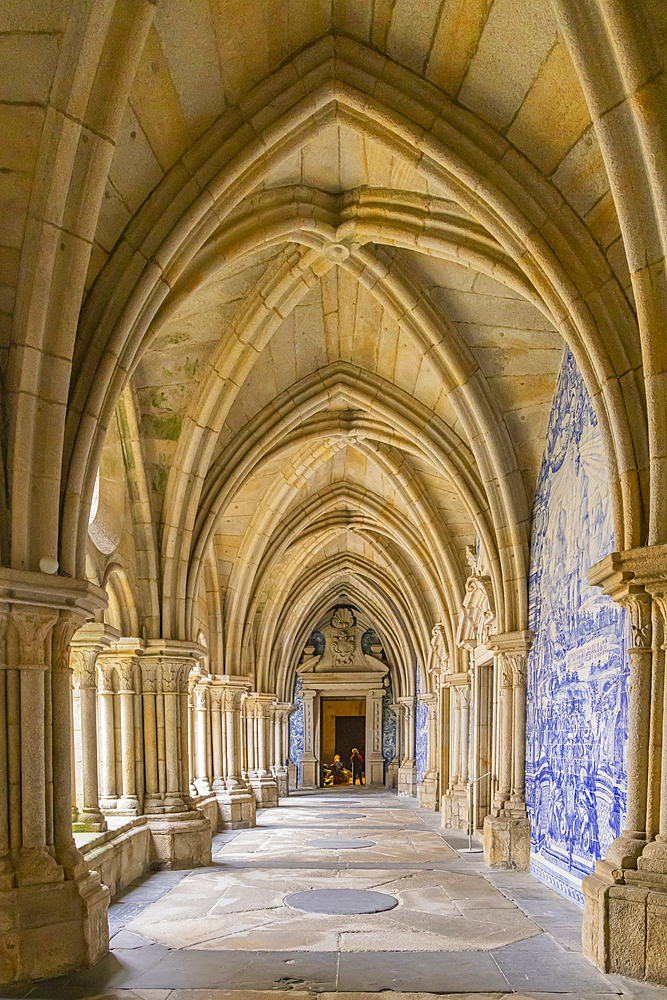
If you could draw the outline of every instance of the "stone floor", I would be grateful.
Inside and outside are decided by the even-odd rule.
[[[163,872],[144,877],[115,899],[110,911],[111,954],[91,970],[50,982],[0,989],[0,996],[68,1000],[109,997],[120,1000],[265,1000],[328,1000],[327,993],[359,1000],[367,993],[400,993],[402,1000],[447,994],[496,1000],[510,994],[544,1000],[615,1000],[619,995],[634,1000],[667,1000],[667,990],[600,974],[580,954],[581,910],[526,874],[487,871],[479,853],[457,853],[468,843],[462,835],[440,829],[439,816],[418,809],[414,800],[399,800],[393,793],[341,786],[310,793],[299,793],[281,801],[280,808],[260,811],[257,829],[217,835],[212,867],[188,872]],[[283,903],[287,895],[314,889],[375,890],[396,899],[394,907],[379,913],[324,914],[303,912]],[[343,840],[343,844],[322,848],[308,842]]]

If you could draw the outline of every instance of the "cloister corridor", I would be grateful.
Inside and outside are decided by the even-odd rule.
[[[434,814],[381,788],[340,787],[298,792],[280,800],[279,807],[258,811],[256,828],[220,833],[214,838],[212,864],[199,869],[153,873],[137,879],[114,899],[109,910],[110,954],[93,968],[56,980],[20,987],[6,987],[1,996],[39,1000],[294,1000],[329,1000],[333,993],[345,1000],[380,993],[388,999],[395,990],[403,1000],[446,994],[482,1000],[529,997],[538,1000],[664,1000],[667,990],[599,972],[581,956],[581,910],[527,873],[489,870],[484,864],[479,843],[473,840],[474,853],[458,852],[469,844],[463,832],[443,830]],[[318,913],[319,898],[310,912],[290,907],[291,894],[332,889],[362,892],[343,901],[341,914]],[[369,891],[381,893],[392,908],[376,913],[353,914]]]
[[[360,1000],[378,995],[595,1000],[667,1000],[667,0],[0,0],[0,998],[174,1000],[312,1000],[316,993]]]

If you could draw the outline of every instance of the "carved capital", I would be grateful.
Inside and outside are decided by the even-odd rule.
[[[75,690],[88,689],[96,689],[97,685],[96,662],[98,654],[98,649],[94,647],[73,647],[70,651],[70,664],[73,674],[73,686]]]
[[[136,660],[134,658],[118,657],[109,657],[110,662],[112,662],[118,677],[118,688],[119,692],[129,692],[134,693],[134,668]]]
[[[244,693],[241,689],[227,688],[223,690],[222,698],[223,697],[225,711],[233,712],[240,710]]]
[[[158,673],[157,664],[149,659],[142,659],[140,663],[142,686],[142,692],[148,694],[155,694],[157,690]]]
[[[19,641],[19,665],[46,668],[48,663],[45,650],[45,644],[58,618],[58,612],[52,609],[21,607],[12,609],[10,613],[10,620],[16,630]]]
[[[186,671],[191,665],[181,660],[163,658],[160,663],[161,681],[161,685],[163,693],[180,693],[186,676]]]
[[[641,586],[628,586],[623,595],[618,597],[617,601],[629,612],[631,621],[631,650],[650,650],[652,642],[652,628],[651,615],[653,602],[650,594]]]
[[[405,716],[409,719],[414,718],[415,714],[415,699],[408,696],[406,697],[401,697],[398,699],[401,707],[403,709]]]
[[[468,709],[470,705],[470,698],[471,690],[468,685],[459,685],[453,688],[457,702],[458,707],[462,709]]]
[[[101,662],[98,657],[97,668],[98,691],[101,693],[113,693],[113,682],[114,668],[112,663]]]
[[[194,689],[194,706],[197,711],[205,711],[207,707],[207,687],[196,687]]]
[[[70,662],[70,645],[73,637],[81,624],[80,616],[70,612],[61,612],[53,628],[52,641],[52,656],[51,663],[52,671],[57,672],[71,673],[72,668]]]

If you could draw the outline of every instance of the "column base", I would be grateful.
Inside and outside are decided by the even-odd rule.
[[[258,778],[250,777],[249,784],[255,797],[256,803],[258,808],[274,808],[278,806],[278,787],[275,779],[266,777]]]
[[[93,871],[79,879],[8,890],[0,893],[0,984],[60,976],[93,964],[107,954],[109,945],[107,915],[110,893]]]
[[[441,797],[441,824],[443,828],[468,831],[468,793],[457,788],[451,788]]]
[[[140,815],[141,811],[138,799],[135,797],[121,797],[118,800],[115,812],[119,816],[124,816],[131,817]]]
[[[290,763],[287,768],[288,780],[288,791],[295,791],[298,786],[298,765]]]
[[[439,807],[439,777],[438,772],[432,771],[425,774],[418,786],[418,799],[420,807],[433,811],[438,811]]]
[[[105,817],[101,812],[96,810],[88,812],[84,811],[78,811],[73,819],[72,828],[74,832],[91,832],[102,833],[107,831],[108,827]]]
[[[224,829],[244,829],[256,827],[256,804],[254,795],[248,790],[239,789],[230,791],[224,790],[216,791],[216,796]]]
[[[151,867],[156,870],[193,868],[211,864],[212,832],[210,822],[197,809],[185,812],[166,814],[159,816],[148,816],[147,820],[151,833]]]
[[[302,777],[300,787],[308,789],[314,789],[319,787],[319,775],[320,769],[318,761],[304,761],[302,758]]]
[[[490,868],[521,871],[530,871],[530,821],[525,815],[521,817],[506,815],[487,815],[484,820],[484,862]]]
[[[385,786],[389,789],[394,789],[398,787],[398,764],[394,763],[389,763],[386,768],[385,777]]]
[[[637,862],[637,870],[624,870],[608,859],[597,862],[594,872],[584,878],[582,885],[584,893],[584,915],[582,933],[582,948],[584,956],[602,971],[667,986],[667,875],[663,864],[661,872],[654,870],[660,862],[649,851],[646,858],[642,855]],[[655,845],[649,844],[647,850],[652,846],[656,847],[656,855],[664,853]]]
[[[401,765],[398,770],[398,796],[416,797],[418,785],[417,780],[417,773],[416,766],[405,765]]]
[[[275,768],[274,775],[278,790],[278,798],[288,797],[289,792],[288,775],[287,768],[283,767]]]
[[[147,815],[160,815],[164,813],[164,803],[163,796],[158,793],[150,793],[145,796],[144,801],[144,807],[143,812]]]
[[[370,759],[366,761],[365,768],[365,780],[367,785],[384,785],[384,759],[380,758],[379,760]]]

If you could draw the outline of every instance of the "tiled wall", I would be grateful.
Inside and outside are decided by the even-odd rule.
[[[297,677],[294,687],[292,702],[297,706],[297,710],[289,717],[289,746],[290,762],[298,765],[298,782],[300,786],[302,779],[302,758],[304,750],[304,722],[302,689],[303,691],[303,681],[301,677]]]
[[[535,633],[528,666],[527,758],[527,794],[531,828],[531,869],[536,876],[583,906],[581,881],[623,827],[626,799],[626,766],[629,626],[625,612],[587,583],[587,569],[614,549],[614,535],[608,478],[602,441],[591,402],[571,353],[566,353],[556,387],[533,511],[530,580],[530,626]]]
[[[415,752],[417,772],[417,781],[420,782],[427,768],[427,757],[428,725],[427,716],[428,710],[426,705],[417,698],[416,707],[415,742]],[[418,696],[421,692],[421,684],[420,669],[418,664],[417,669],[416,690]]]
[[[382,751],[384,759],[387,763],[394,761],[397,750],[397,720],[393,710],[389,707],[393,702],[393,693],[391,681],[388,677],[388,681],[383,698],[382,713]]]

